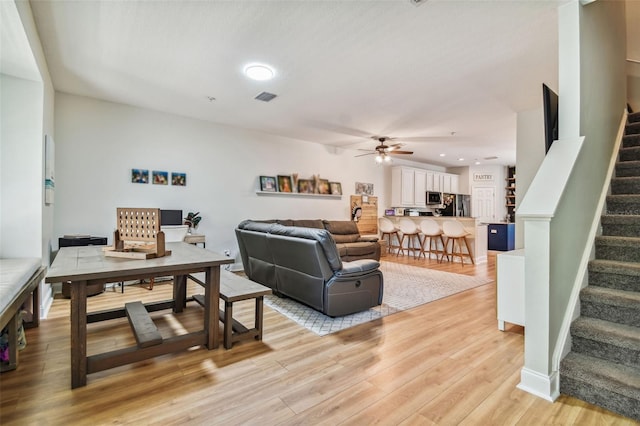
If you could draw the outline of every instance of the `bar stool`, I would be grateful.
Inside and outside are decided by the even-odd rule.
[[[429,257],[431,260],[431,253],[435,254],[436,260],[441,261],[438,255],[443,253],[445,245],[443,237],[443,232],[439,224],[434,219],[423,219],[420,224],[420,231],[425,236],[421,244],[421,254],[426,257],[426,253],[429,253]],[[425,249],[425,244],[428,238],[430,240],[427,249]],[[442,249],[438,249],[438,238],[442,245]]]
[[[456,256],[460,257],[462,265],[464,265],[464,256],[468,256],[473,264],[475,264],[468,241],[466,237],[470,235],[464,228],[460,222],[451,220],[444,222],[442,226],[444,235],[446,239],[444,250],[441,258],[441,262],[445,255],[446,255],[449,261],[449,256],[451,256],[451,262]],[[463,240],[467,250],[467,252],[462,252],[461,240]],[[450,240],[451,242],[451,252],[448,248]],[[456,241],[458,245],[458,251],[455,251]]]
[[[391,252],[392,247],[397,248],[400,246],[392,246],[392,236],[395,236],[398,244],[400,243],[399,229],[394,225],[392,221],[384,217],[380,217],[378,220],[379,227],[381,234],[381,239],[383,239],[386,235],[388,239],[388,253],[392,253]]]
[[[399,224],[400,232],[402,233],[402,237],[400,241],[400,245],[399,250],[397,256],[400,252],[404,252],[403,244],[406,236],[407,238],[407,256],[410,250],[414,252],[414,259],[420,255],[421,245],[421,241],[419,236],[420,230],[414,221],[410,219],[406,218],[401,218]],[[416,257],[416,251],[419,254]],[[416,240],[418,244],[415,244]]]

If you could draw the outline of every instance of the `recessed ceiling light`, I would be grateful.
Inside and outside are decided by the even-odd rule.
[[[444,157],[447,155],[444,153],[439,154],[440,157]]]
[[[475,161],[474,165],[475,164],[476,165],[480,165],[481,164],[480,161]]]
[[[272,79],[275,75],[275,71],[270,67],[266,65],[262,64],[248,64],[244,69],[244,73],[251,79],[260,81],[264,81]]]
[[[460,157],[462,158],[458,158],[458,161],[464,161],[464,158]]]

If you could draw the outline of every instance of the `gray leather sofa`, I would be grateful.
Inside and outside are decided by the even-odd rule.
[[[275,294],[289,297],[305,304],[329,316],[340,316],[362,311],[381,304],[383,293],[383,275],[379,269],[379,261],[364,259],[347,262],[341,260],[335,241],[329,232],[323,229],[284,226],[279,224],[249,221],[244,221],[235,229],[245,273],[250,279],[273,289]]]

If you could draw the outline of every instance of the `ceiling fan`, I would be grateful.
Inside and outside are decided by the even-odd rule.
[[[390,162],[392,155],[408,155],[413,154],[413,151],[406,151],[398,149],[404,146],[399,143],[387,145],[387,142],[394,140],[394,138],[381,136],[372,136],[371,138],[379,142],[379,145],[376,146],[373,151],[360,149],[362,151],[371,151],[364,154],[356,155],[356,157],[371,155],[376,155],[375,159],[377,163]]]

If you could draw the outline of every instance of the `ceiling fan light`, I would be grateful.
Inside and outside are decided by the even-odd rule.
[[[384,157],[384,161],[388,163],[392,161],[390,160],[392,160],[390,156],[386,155]]]
[[[383,159],[381,155],[379,154],[377,155],[376,155],[375,159],[376,163],[382,163],[383,161]]]

